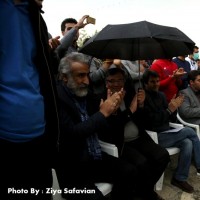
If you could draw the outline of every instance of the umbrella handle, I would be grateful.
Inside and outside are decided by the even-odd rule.
[[[139,84],[139,88],[137,89],[141,89],[142,87],[141,83],[141,79],[140,74],[141,76],[140,69],[140,61],[138,59],[138,67],[139,73],[138,74],[139,78],[138,76]]]

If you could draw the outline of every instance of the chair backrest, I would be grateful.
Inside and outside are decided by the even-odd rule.
[[[146,131],[150,136],[157,145],[158,143],[158,139],[157,132],[146,130]]]
[[[118,157],[118,150],[116,146],[116,145],[109,143],[99,140],[99,141],[102,151],[108,153],[110,155],[115,156],[113,157]]]
[[[162,190],[164,175],[164,171],[162,175],[160,178],[157,182],[155,186],[155,189],[158,190]],[[167,152],[168,150],[169,155],[173,155],[179,153],[180,151],[180,149],[176,147],[169,147],[171,148],[166,148]],[[157,132],[146,130],[147,132],[154,141],[154,142],[158,144],[158,137]],[[184,126],[180,124],[178,124],[170,123],[170,127],[179,128]]]
[[[182,119],[178,112],[177,113],[177,118],[179,122],[185,126],[187,126],[193,128],[196,132],[200,140],[200,132],[199,125],[194,124],[190,123],[187,122]]]
[[[52,189],[55,191],[58,191],[54,194],[52,194],[52,200],[65,200],[64,197],[63,199],[60,193],[59,194],[60,188],[57,177],[55,169],[52,169],[52,173],[53,181]]]
[[[113,157],[118,157],[118,151],[117,147],[113,144],[112,144],[99,140],[99,141],[102,151],[108,153],[110,155],[115,156]],[[111,183],[107,183],[103,182],[105,183],[95,183],[95,184],[102,193],[105,196],[111,192],[112,190],[113,185]]]
[[[180,149],[176,147],[170,147],[165,149],[168,151],[169,155],[173,155],[179,153],[180,151]],[[146,130],[147,132],[154,141],[154,142],[158,144],[158,139],[157,132]],[[183,127],[183,126],[182,124],[170,123],[170,127],[176,128]]]

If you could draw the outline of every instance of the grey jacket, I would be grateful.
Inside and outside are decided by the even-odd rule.
[[[183,120],[189,123],[191,123],[195,124],[200,125],[200,102],[192,89],[191,89],[189,85],[188,88],[185,89],[180,91],[180,93],[184,94],[185,98],[184,97],[184,102],[182,104],[179,108],[178,111],[180,115]]]
[[[76,48],[72,46],[75,36],[76,38],[77,30],[74,28],[72,28],[68,33],[64,35],[62,39],[60,40],[60,44],[56,49],[55,51],[59,60],[63,58],[66,54],[73,52],[77,52],[77,49]]]

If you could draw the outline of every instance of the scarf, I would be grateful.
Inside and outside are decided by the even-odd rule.
[[[96,133],[93,133],[95,134],[89,136],[86,141],[87,141],[87,144],[89,155],[93,157],[94,160],[101,160],[102,158],[101,148],[99,143],[98,138]],[[89,117],[86,109],[86,101],[81,101],[83,102],[77,101],[75,98],[74,100],[75,104],[79,111],[81,119],[82,122],[88,120]]]

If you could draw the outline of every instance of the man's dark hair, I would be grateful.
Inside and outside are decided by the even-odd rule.
[[[148,84],[148,82],[150,78],[151,77],[158,78],[159,76],[159,75],[156,71],[150,70],[146,70],[143,75],[142,79],[144,84]]]
[[[76,19],[72,18],[67,18],[63,20],[61,24],[61,31],[65,31],[65,24],[68,23],[72,23],[77,24],[78,23]]]
[[[118,67],[114,67],[116,65],[112,64],[111,67],[111,69],[110,67],[106,73],[106,77],[111,76],[109,75],[114,75],[120,73],[125,77],[125,73],[123,69],[122,71],[122,69]],[[112,67],[113,66],[113,69]]]
[[[195,81],[195,79],[196,79],[199,74],[200,76],[200,71],[198,70],[191,70],[188,74],[188,82],[189,84],[190,80]]]

